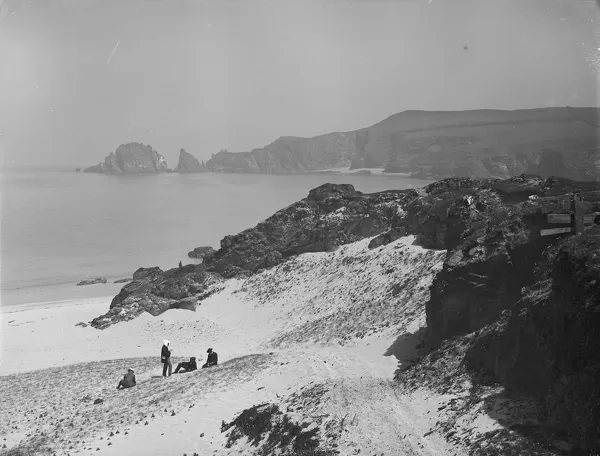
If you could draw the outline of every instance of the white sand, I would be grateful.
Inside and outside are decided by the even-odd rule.
[[[229,422],[246,407],[268,401],[278,403],[284,411],[290,395],[311,384],[327,385],[327,396],[311,414],[323,414],[344,428],[338,443],[341,454],[438,455],[453,453],[436,433],[424,437],[432,423],[419,409],[419,401],[398,395],[391,380],[399,361],[392,355],[403,351],[395,339],[424,325],[424,306],[432,277],[440,269],[445,252],[432,252],[413,245],[413,237],[406,237],[384,247],[368,250],[368,239],[340,248],[336,252],[304,254],[245,281],[227,280],[224,290],[205,300],[196,312],[174,309],[156,318],[146,313],[133,321],[120,323],[102,331],[74,324],[87,321],[107,311],[111,297],[40,305],[5,307],[1,313],[1,376],[61,365],[67,373],[75,363],[136,357],[156,357],[155,368],[150,359],[149,370],[138,372],[137,390],[113,390],[126,368],[126,364],[97,380],[94,391],[104,395],[105,404],[97,407],[116,407],[86,433],[85,443],[74,446],[85,454],[118,454],[136,455],[159,454],[252,454],[243,441],[229,450],[222,448],[227,436],[219,431],[222,420]],[[194,355],[203,364],[207,346],[218,352],[220,363],[254,353],[275,353],[266,366],[229,381],[192,388],[190,381],[218,374],[217,370],[153,379],[161,373],[159,354],[164,338],[171,340],[175,362]],[[175,417],[166,413],[136,424],[123,425],[121,433],[107,440],[117,421],[111,421],[124,398],[138,396],[128,407],[136,407],[140,400],[163,392],[173,388],[171,407],[178,407]],[[36,432],[33,422],[19,414],[10,416],[24,431],[0,427],[0,435],[11,447],[27,434]],[[53,419],[87,413],[86,404],[67,407],[59,402],[52,409]],[[25,397],[23,408],[37,414],[43,407],[33,394],[29,404]],[[77,385],[72,399],[86,395],[86,385]],[[151,407],[139,405],[139,414],[145,414]],[[392,293],[391,288],[399,283],[402,290]],[[430,397],[437,404],[444,398]],[[68,451],[57,447],[57,455]]]

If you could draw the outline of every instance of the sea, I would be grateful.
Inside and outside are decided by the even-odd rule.
[[[336,174],[268,175],[213,173],[182,175],[176,173],[152,175],[104,175],[52,170],[13,170],[0,172],[0,297],[2,306],[30,303],[46,303],[116,295],[124,284],[115,284],[114,280],[131,277],[137,268],[157,266],[166,269],[198,261],[188,258],[187,253],[195,247],[209,245],[218,250],[222,237],[251,227],[283,208],[307,196],[309,190],[327,182],[351,184],[364,193],[424,186],[430,182],[397,176]],[[84,286],[75,285],[80,281],[104,276],[109,283]]]

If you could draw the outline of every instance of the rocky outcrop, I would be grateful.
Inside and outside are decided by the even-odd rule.
[[[434,367],[437,360],[442,359],[445,366],[465,366],[475,389],[496,382],[505,388],[503,396],[508,400],[528,398],[534,406],[535,427],[524,429],[552,445],[553,439],[566,440],[586,454],[600,449],[600,357],[600,338],[597,331],[600,297],[600,227],[593,228],[579,236],[566,235],[540,236],[540,230],[557,226],[547,223],[547,213],[559,210],[549,197],[573,191],[599,191],[600,183],[579,183],[557,178],[544,179],[534,176],[522,175],[508,180],[447,179],[425,187],[421,195],[405,205],[407,229],[415,233],[422,245],[447,249],[445,264],[433,281],[426,309],[428,345],[433,352],[415,365],[397,373],[398,382],[415,381],[421,377],[424,382],[444,384],[440,391],[448,391],[454,377],[466,381],[450,368]],[[600,210],[600,192],[586,194],[590,212]]]
[[[117,174],[163,173],[168,171],[166,160],[150,146],[139,143],[130,143],[120,145],[115,151],[107,156],[104,161],[88,168],[83,172],[92,173]]]
[[[535,280],[524,289],[520,300],[510,306],[496,322],[483,328],[468,350],[466,358],[473,370],[488,373],[512,391],[532,397],[543,404],[547,424],[579,447],[584,455],[600,451],[600,338],[597,333],[600,322],[600,229],[583,236],[566,238],[546,250],[535,268]]]
[[[124,279],[119,279],[114,281],[113,283],[127,283],[132,281],[132,279],[130,278],[122,278]]]
[[[188,257],[198,259],[203,259],[210,260],[214,255],[216,251],[215,251],[213,247],[207,246],[203,246],[201,247],[197,247],[192,250],[193,251],[188,252]]]
[[[166,271],[157,268],[141,268],[134,274],[132,282],[123,287],[120,293],[112,301],[110,311],[92,322],[92,326],[102,329],[120,321],[130,320],[146,311],[156,316],[171,308],[193,308],[217,286],[220,278],[240,277],[247,276],[261,269],[275,266],[291,256],[305,252],[326,251],[338,246],[382,233],[390,229],[397,219],[405,215],[400,206],[406,199],[418,195],[414,190],[381,192],[376,194],[363,194],[350,185],[326,184],[310,191],[306,198],[280,211],[254,227],[233,236],[227,236],[222,239],[220,249],[215,252],[211,247],[200,247],[189,253],[190,257],[203,258],[202,265],[188,265]]]
[[[132,281],[123,287],[118,295],[114,297],[110,305],[110,309],[107,313],[92,320],[91,325],[98,329],[103,329],[118,322],[130,320],[146,312],[156,317],[169,309],[185,309],[194,311],[200,302],[218,289],[219,279],[213,275],[206,272],[201,265],[187,265],[182,267],[164,271],[157,267],[139,269],[134,273]]]
[[[106,284],[107,283],[107,279],[102,277],[96,277],[98,278],[89,279],[80,281],[77,285],[78,286],[82,286],[100,283]]]
[[[197,158],[187,152],[181,147],[180,154],[178,164],[174,171],[180,173],[195,173],[208,172],[208,168],[206,166],[204,162],[199,162]]]
[[[207,161],[207,168],[216,172],[269,173],[299,173],[345,167],[355,168],[384,167],[387,173],[406,173],[414,177],[433,179],[456,177],[491,178],[506,178],[524,173],[539,174],[544,177],[558,176],[581,181],[600,180],[600,163],[597,146],[598,108],[544,108],[512,111],[482,110],[452,112],[406,111],[391,116],[375,125],[355,131],[340,133],[332,133],[311,138],[283,137],[264,147],[247,152],[231,153],[223,150]]]
[[[326,184],[310,191],[306,198],[280,211],[254,227],[235,235],[226,236],[221,242],[221,247],[210,260],[205,262],[210,271],[221,272],[233,267],[245,271],[252,272],[278,264],[287,258],[305,252],[328,251],[338,246],[376,235],[388,230],[403,213],[399,208],[410,195],[415,195],[414,191],[392,191],[373,194],[363,194],[347,184]]]

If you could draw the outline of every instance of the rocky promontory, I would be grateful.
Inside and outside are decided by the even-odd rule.
[[[174,171],[184,174],[185,173],[196,173],[207,172],[209,171],[204,162],[199,162],[197,158],[187,152],[181,147],[180,154],[178,164]]]
[[[85,169],[84,172],[89,173],[118,174],[162,173],[168,171],[166,159],[151,147],[152,146],[133,142],[134,143],[123,144],[118,147],[115,152],[110,153],[103,162]]]
[[[107,314],[92,320],[92,326],[101,329],[146,312],[156,316],[173,307],[193,310],[228,277],[249,277],[306,252],[326,251],[370,237],[369,249],[376,249],[406,235],[414,235],[418,245],[447,252],[443,267],[433,280],[425,310],[427,324],[425,333],[408,335],[421,340],[418,356],[396,372],[397,388],[410,390],[425,384],[444,395],[470,384],[471,391],[503,391],[501,395],[472,394],[452,401],[445,412],[459,414],[478,406],[495,413],[504,403],[519,403],[524,425],[491,432],[485,437],[492,443],[468,441],[475,454],[562,454],[554,441],[566,441],[581,454],[600,451],[600,323],[600,216],[595,218],[591,226],[580,235],[562,234],[542,236],[541,230],[557,227],[548,221],[548,214],[562,211],[557,198],[577,191],[584,195],[588,214],[600,214],[600,184],[522,174],[508,180],[449,178],[421,188],[365,194],[348,185],[325,184],[310,191],[307,197],[281,210],[254,227],[222,239],[220,248],[204,257],[203,263],[164,271],[158,268],[141,268],[114,299]],[[543,452],[523,452],[523,438],[534,442]],[[494,448],[504,448],[509,453],[494,453]],[[446,439],[456,439],[449,427]]]

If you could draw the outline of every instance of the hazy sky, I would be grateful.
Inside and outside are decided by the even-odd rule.
[[[0,151],[6,164],[52,163],[85,166],[98,162],[122,143],[137,141],[153,145],[174,168],[181,146],[203,160],[223,147],[231,151],[250,150],[287,135],[311,136],[332,131],[346,131],[370,125],[405,109],[456,110],[480,108],[512,109],[551,106],[597,106],[597,77],[586,60],[584,50],[600,46],[595,33],[600,16],[597,4],[583,0],[255,0],[0,0]]]

